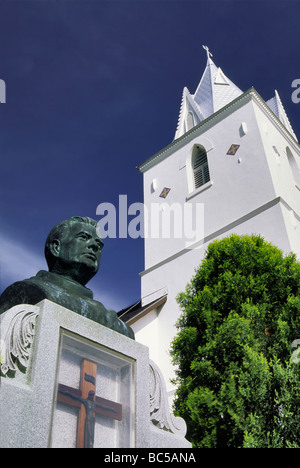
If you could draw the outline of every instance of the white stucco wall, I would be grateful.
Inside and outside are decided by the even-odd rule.
[[[169,380],[175,376],[169,355],[170,344],[176,333],[175,324],[181,314],[176,299],[177,294],[184,290],[203,258],[206,247],[211,240],[234,234],[260,234],[287,253],[292,250],[300,257],[300,191],[295,185],[295,175],[292,171],[287,152],[288,147],[300,168],[300,154],[298,145],[282,128],[257,100],[249,98],[230,108],[195,129],[184,138],[162,151],[144,172],[144,201],[149,212],[153,203],[179,204],[183,210],[187,204],[201,204],[204,208],[204,222],[200,237],[204,239],[203,244],[194,249],[186,249],[186,239],[154,239],[150,236],[145,239],[145,269],[141,276],[141,291],[144,305],[155,298],[156,291],[163,289],[168,290],[168,300],[160,309],[143,318],[143,323],[138,321],[133,326],[136,333],[136,339],[149,347],[151,357],[163,371],[167,383],[168,391],[173,390]],[[194,193],[191,169],[191,155],[195,144],[203,145],[207,151],[211,182]],[[234,157],[226,154],[233,143],[241,146]],[[165,186],[171,189],[166,199],[158,197]]]

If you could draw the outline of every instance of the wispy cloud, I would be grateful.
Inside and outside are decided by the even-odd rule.
[[[2,290],[12,283],[35,275],[40,270],[45,268],[45,261],[28,246],[17,241],[3,234],[0,234],[0,290]]]

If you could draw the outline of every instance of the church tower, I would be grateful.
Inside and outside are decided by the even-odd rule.
[[[268,241],[276,245],[286,253],[293,251],[300,259],[300,147],[277,91],[272,99],[265,101],[253,87],[244,92],[237,87],[214,62],[208,48],[204,47],[207,53],[207,63],[202,77],[194,94],[184,87],[175,138],[169,145],[139,166],[139,170],[143,174],[145,214],[145,268],[141,275],[141,304],[123,312],[123,318],[135,331],[136,339],[150,348],[150,356],[162,370],[167,383],[174,375],[169,353],[170,344],[176,333],[175,324],[181,314],[176,301],[177,294],[184,290],[204,256],[207,245],[212,241],[233,234],[260,234]],[[168,383],[168,392],[172,395],[172,385]]]

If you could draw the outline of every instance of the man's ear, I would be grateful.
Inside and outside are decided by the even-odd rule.
[[[58,257],[60,252],[60,242],[57,238],[50,243],[49,248],[53,256]]]

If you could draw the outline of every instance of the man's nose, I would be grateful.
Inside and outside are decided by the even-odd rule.
[[[101,250],[101,248],[99,244],[93,239],[90,239],[88,247],[90,248],[95,252],[99,252],[97,251]]]

